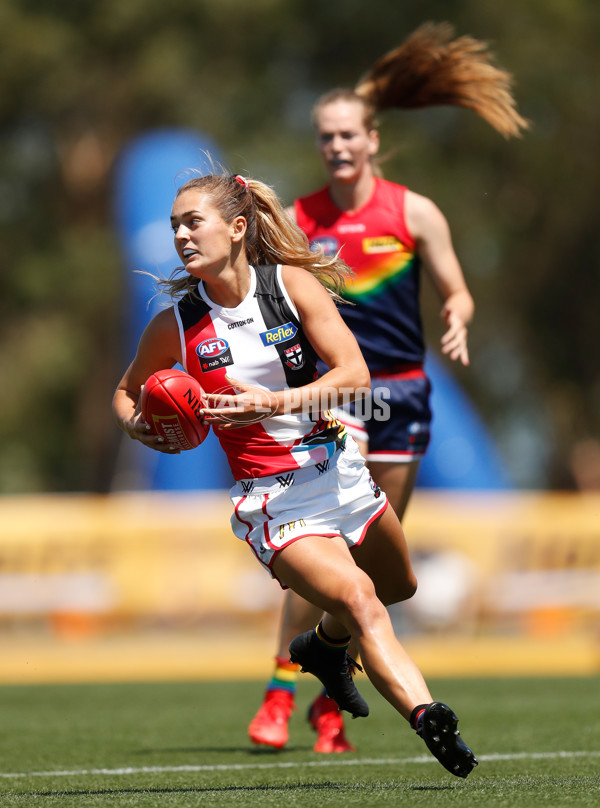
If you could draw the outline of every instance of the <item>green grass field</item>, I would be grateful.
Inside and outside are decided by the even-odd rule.
[[[289,746],[280,752],[250,746],[245,731],[262,695],[262,683],[220,682],[109,685],[7,686],[0,688],[0,805],[57,807],[120,806],[254,806],[320,808],[324,806],[481,806],[486,808],[522,806],[597,806],[600,802],[600,706],[598,678],[556,679],[487,679],[430,681],[433,696],[451,704],[458,714],[463,735],[479,757],[480,765],[466,781],[453,777],[432,758],[421,741],[361,676],[359,687],[371,705],[371,717],[348,722],[348,734],[359,750],[345,755],[320,755],[312,752],[313,734],[305,719],[306,706],[318,690],[316,680],[301,677]]]

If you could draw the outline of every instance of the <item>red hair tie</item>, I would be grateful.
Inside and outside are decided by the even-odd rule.
[[[249,190],[249,185],[248,180],[240,175],[234,175],[234,180],[244,187],[247,190]]]

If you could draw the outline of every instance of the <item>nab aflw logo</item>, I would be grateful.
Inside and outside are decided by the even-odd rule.
[[[215,336],[201,342],[196,348],[196,353],[200,361],[200,367],[202,372],[208,372],[229,365],[233,364],[232,354],[228,343],[225,339]]]
[[[276,479],[279,483],[282,488],[286,488],[292,485],[294,481],[294,473],[290,472],[289,474],[285,475],[277,476]]]
[[[254,484],[254,480],[241,480],[241,487],[245,494],[249,494],[253,490]]]

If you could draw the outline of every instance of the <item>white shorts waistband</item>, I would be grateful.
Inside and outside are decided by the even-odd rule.
[[[275,491],[289,488],[294,485],[299,485],[311,481],[333,469],[336,465],[341,452],[337,451],[333,456],[313,465],[302,467],[288,471],[284,471],[278,474],[264,477],[238,480],[232,488],[230,493],[234,496],[271,494]]]

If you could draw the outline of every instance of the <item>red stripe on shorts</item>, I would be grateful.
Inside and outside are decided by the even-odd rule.
[[[410,363],[403,365],[397,366],[384,370],[371,371],[371,377],[376,379],[379,378],[395,380],[407,380],[421,378],[425,378],[426,376],[422,363]]]

